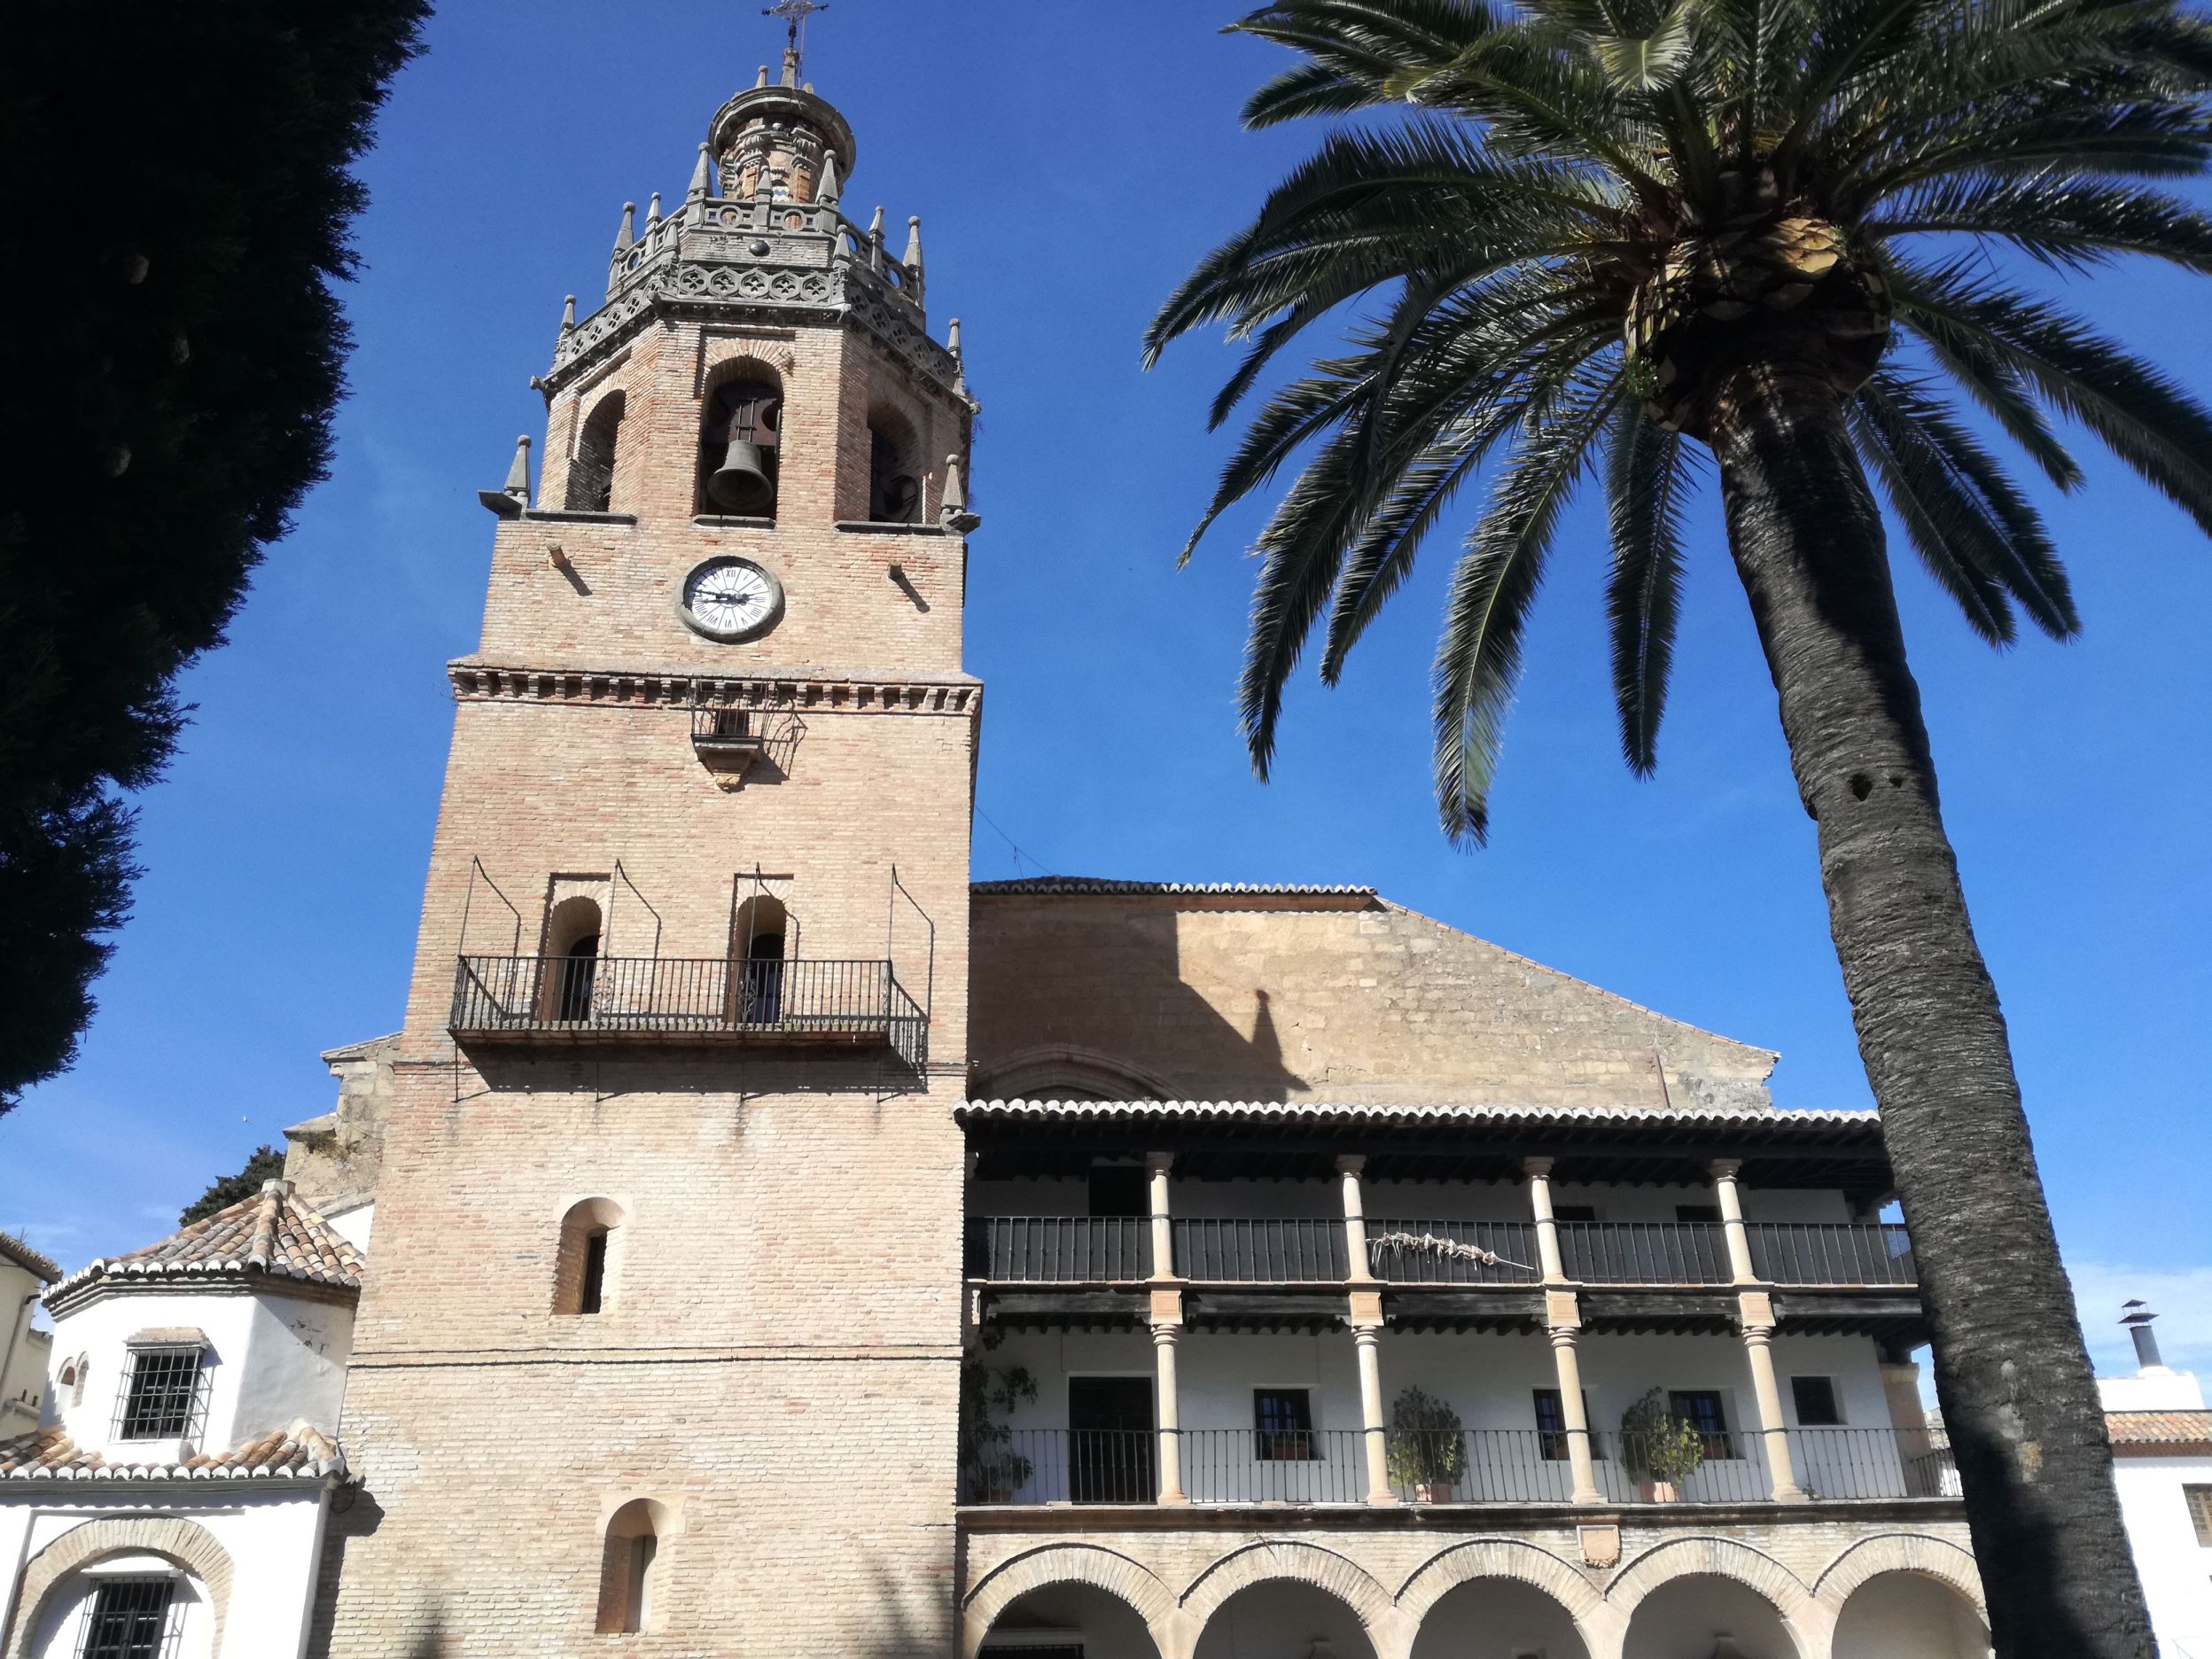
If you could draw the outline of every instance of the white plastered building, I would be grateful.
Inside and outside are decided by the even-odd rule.
[[[2167,1659],[2212,1659],[2212,1410],[2207,1410],[2198,1378],[2163,1365],[2151,1323],[2154,1316],[2141,1304],[2130,1302],[2122,1321],[2134,1337],[2139,1365],[2135,1375],[2099,1379],[2115,1456],[2115,1476],[2125,1523],[2161,1654]]]
[[[0,1659],[295,1659],[305,1648],[328,1513],[345,1487],[346,1462],[336,1438],[363,1261],[362,1250],[284,1180],[270,1180],[260,1193],[134,1254],[96,1261],[58,1284],[44,1298],[54,1324],[51,1376],[38,1428],[0,1442]]]

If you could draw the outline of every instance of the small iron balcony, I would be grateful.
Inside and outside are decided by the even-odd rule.
[[[891,962],[881,960],[685,959],[470,955],[459,958],[448,1031],[457,1039],[479,1040],[795,1044],[888,1046],[917,1069],[926,1062],[927,1014],[899,982]]]

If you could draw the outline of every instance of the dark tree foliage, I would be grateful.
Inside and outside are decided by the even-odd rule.
[[[310,486],[324,476],[349,334],[331,284],[354,269],[347,228],[365,199],[347,167],[364,147],[393,74],[415,52],[428,0],[350,0],[347,4],[229,0],[222,6],[0,0],[0,1113],[28,1086],[66,1068],[94,1006],[89,991],[129,901],[132,814],[119,795],[150,784],[171,754],[186,713],[173,689],[180,670],[222,639],[252,571]]]
[[[257,1195],[265,1181],[283,1176],[285,1155],[266,1143],[257,1148],[238,1172],[215,1180],[199,1198],[181,1213],[179,1226],[188,1226]]]

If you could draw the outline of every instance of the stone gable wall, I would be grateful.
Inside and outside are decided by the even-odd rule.
[[[979,1092],[993,1094],[992,1071],[1038,1047],[1057,1045],[1119,1060],[1188,1099],[1439,1102],[1560,1107],[1765,1107],[1774,1055],[1682,1024],[1393,904],[1124,896],[978,895],[974,898],[974,1051]]]

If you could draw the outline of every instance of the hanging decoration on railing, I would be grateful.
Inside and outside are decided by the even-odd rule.
[[[1507,1258],[1481,1247],[1426,1233],[1391,1232],[1375,1236],[1369,1241],[1375,1249],[1405,1252],[1417,1252],[1472,1261],[1484,1266],[1506,1266],[1533,1273],[1538,1270],[1527,1264]]]

